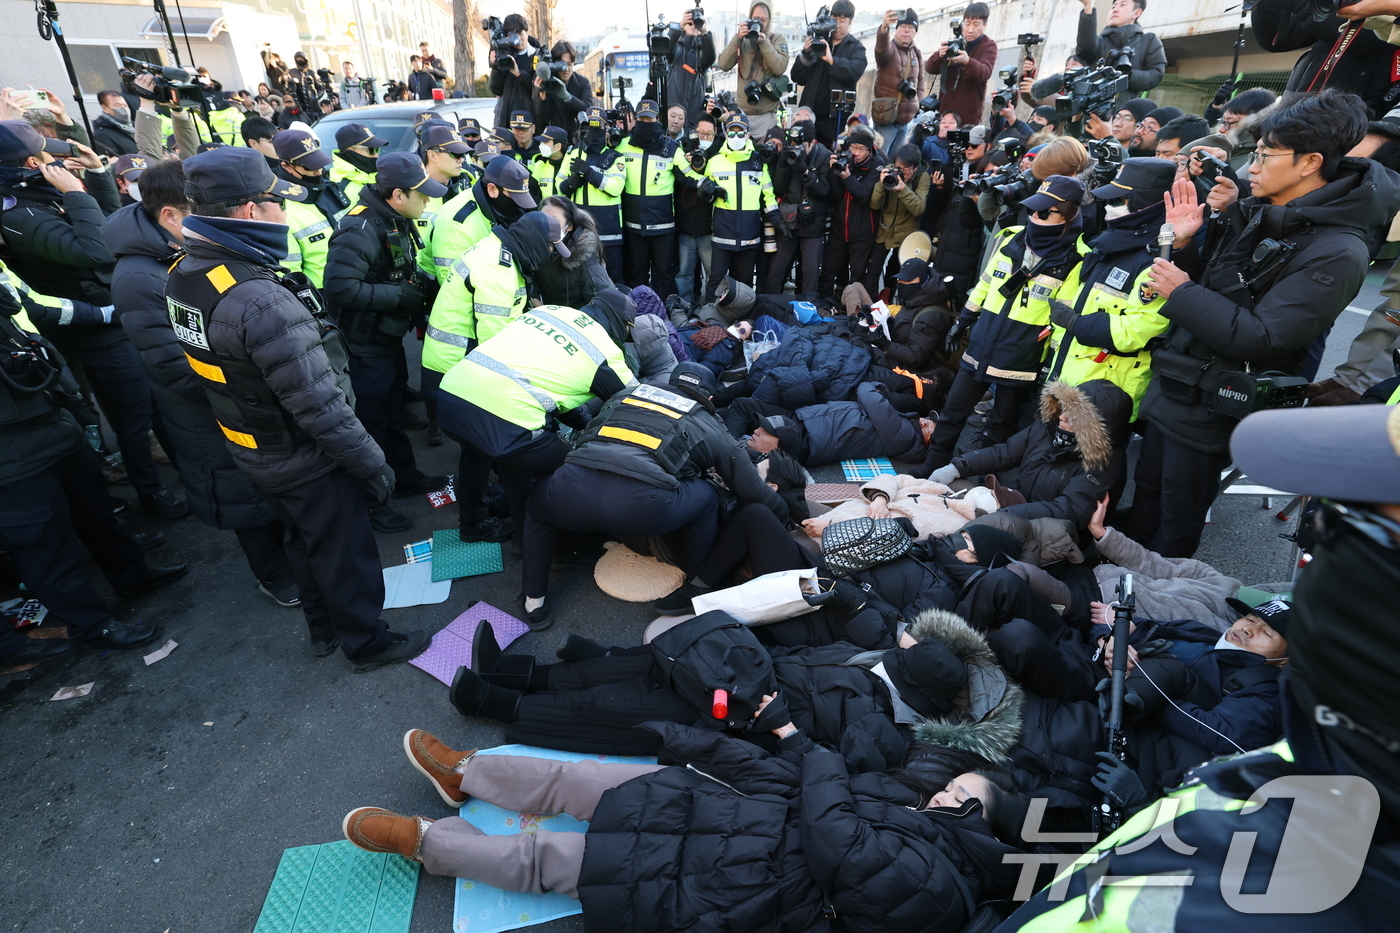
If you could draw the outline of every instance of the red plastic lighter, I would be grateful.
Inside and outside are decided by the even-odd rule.
[[[718,688],[714,690],[712,705],[712,714],[716,719],[721,720],[727,718],[729,707],[729,695],[724,689]]]

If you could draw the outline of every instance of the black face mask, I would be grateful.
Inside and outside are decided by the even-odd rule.
[[[632,143],[638,147],[645,150],[650,149],[659,142],[663,134],[663,128],[659,122],[639,122],[634,127],[631,134]]]
[[[895,291],[897,297],[901,303],[905,303],[916,294],[922,287],[922,283],[914,282],[916,283],[897,283]]]
[[[1077,437],[1075,433],[1056,426],[1052,429],[1051,450],[1052,456],[1058,458],[1077,449]]]
[[[511,224],[524,213],[523,209],[506,193],[502,192],[490,198],[491,207],[502,224]]]
[[[377,174],[377,158],[368,156],[349,150],[338,150],[336,154],[349,164],[363,172]]]
[[[607,134],[605,128],[601,127],[590,127],[585,134],[586,145],[589,152],[595,153],[600,151],[606,143]]]

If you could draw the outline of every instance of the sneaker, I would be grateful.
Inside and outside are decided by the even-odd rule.
[[[350,811],[343,820],[342,829],[346,839],[357,847],[369,852],[397,854],[412,861],[421,862],[420,852],[423,834],[432,821],[416,816],[403,816],[381,808],[365,807]]]
[[[260,581],[258,587],[259,591],[270,598],[280,606],[288,608],[300,607],[299,591],[295,582],[291,581],[282,584],[274,583],[265,583]]]
[[[133,582],[122,585],[113,585],[115,595],[121,600],[131,600],[168,584],[184,576],[188,570],[186,563],[167,567],[144,567],[139,577]]]
[[[156,493],[139,496],[141,507],[148,514],[158,518],[172,520],[182,518],[190,514],[189,507],[185,500],[177,496],[162,486]]]
[[[436,418],[430,417],[428,420],[426,440],[428,446],[433,447],[440,446],[446,442],[446,437]]]
[[[313,631],[309,635],[311,651],[316,658],[325,658],[336,652],[340,648],[341,644],[339,637],[332,630],[320,633]]]
[[[525,598],[522,594],[518,599],[521,612],[521,616],[531,631],[539,631],[549,628],[553,623],[552,616],[547,602],[533,611],[528,611],[524,609]]]
[[[406,633],[389,633],[390,643],[379,651],[353,660],[353,671],[357,673],[365,673],[390,664],[409,660],[416,657],[424,651],[430,643],[430,639],[426,632],[421,629]]]
[[[663,615],[679,615],[692,612],[692,598],[709,591],[707,589],[687,581],[678,589],[656,601],[651,605],[654,610]]]
[[[403,740],[404,751],[413,767],[431,780],[442,799],[451,807],[459,807],[466,799],[468,795],[460,789],[462,775],[457,769],[461,767],[475,754],[477,750],[458,751],[451,749],[431,734],[419,729],[412,729],[405,733]]]
[[[392,496],[393,498],[398,499],[408,498],[415,495],[428,493],[443,489],[451,480],[446,476],[430,476],[419,473],[415,479],[397,481]]]
[[[404,531],[412,526],[412,520],[386,505],[370,505],[369,514],[372,527],[377,533],[395,533]]]
[[[500,519],[492,517],[468,526],[464,525],[459,528],[459,539],[465,543],[488,542],[504,542],[510,539],[513,529],[511,524]]]

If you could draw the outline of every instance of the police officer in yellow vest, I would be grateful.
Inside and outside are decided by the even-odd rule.
[[[350,207],[339,187],[329,182],[325,171],[332,163],[332,158],[321,149],[319,140],[314,134],[301,130],[284,130],[274,136],[273,145],[279,160],[276,173],[286,181],[306,187],[309,195],[305,201],[288,201],[285,206],[288,223],[288,256],[283,265],[290,270],[303,272],[314,286],[321,289],[330,241],[337,218]]]
[[[705,300],[713,302],[719,284],[729,275],[749,286],[754,285],[757,250],[762,241],[764,222],[770,224],[785,237],[792,235],[779,217],[769,170],[749,139],[748,120],[742,113],[735,112],[727,116],[724,122],[725,139],[723,148],[709,158],[698,190],[701,196],[714,198],[711,242],[712,256]]]
[[[487,236],[494,225],[511,223],[525,211],[538,206],[529,192],[529,173],[523,164],[499,153],[489,159],[480,179],[454,197],[448,198],[439,209],[419,256],[419,268],[437,278],[440,284],[447,286],[454,276],[453,267],[466,251]],[[489,145],[483,142],[479,148]]]
[[[568,147],[568,136],[562,128],[555,126],[548,126],[536,137],[538,144],[538,152],[529,160],[529,169],[532,177],[538,186],[541,200],[559,193],[558,184],[568,178],[568,172],[561,173]]]
[[[388,142],[374,133],[363,123],[347,123],[337,130],[335,136],[337,148],[333,155],[333,177],[351,205],[357,202],[360,189],[374,182],[377,169],[376,162],[380,151]]]
[[[241,105],[234,103],[235,97],[231,92],[222,92],[217,98],[219,105],[218,109],[211,108],[209,112],[208,126],[216,138],[212,140],[231,146],[238,146],[242,141],[240,131],[245,115]]]
[[[1008,227],[999,232],[989,251],[989,258],[959,319],[945,338],[945,347],[951,354],[965,331],[972,333],[920,472],[922,476],[949,463],[967,418],[991,385],[994,395],[992,414],[979,447],[1004,442],[1015,432],[1019,410],[1040,375],[1050,331],[1050,302],[1081,258],[1077,244],[1081,223],[1079,208],[1086,189],[1077,179],[1052,174],[1024,204],[1029,214],[1029,225]]]
[[[1175,163],[1157,158],[1127,158],[1113,181],[1091,191],[1096,199],[1106,204],[1106,228],[1085,245],[1088,249],[1080,265],[1072,270],[1052,303],[1051,321],[1056,327],[1050,338],[1051,367],[1048,379],[1078,385],[1096,379],[1107,379],[1122,389],[1134,400],[1134,415],[1151,378],[1151,351],[1152,342],[1167,329],[1169,323],[1159,312],[1165,301],[1146,285],[1146,274],[1158,252],[1157,239],[1166,215],[1163,197],[1175,178]]]
[[[455,488],[460,511],[460,535],[464,541],[499,540],[511,532],[518,541],[523,531],[524,504],[534,481],[555,472],[571,448],[558,435],[559,422],[581,430],[600,404],[588,406],[593,399],[606,400],[633,381],[621,349],[598,319],[605,314],[635,318],[635,307],[625,294],[608,289],[579,310],[550,305],[532,308],[506,326],[495,338],[473,350],[444,376],[438,395],[440,420],[446,432],[463,447],[463,457]],[[483,498],[492,461],[502,482],[514,524],[513,530],[488,514]]]
[[[592,216],[596,222],[609,277],[615,282],[623,281],[623,231],[621,215],[621,202],[626,183],[625,163],[618,149],[609,143],[609,129],[603,107],[589,107],[580,124],[580,137],[578,143],[566,156],[563,170],[568,176],[557,180],[557,193],[570,198]]]
[[[420,127],[420,151],[428,176],[446,187],[447,192],[443,197],[431,199],[428,206],[416,221],[420,237],[426,244],[429,239],[432,225],[445,203],[468,188],[471,177],[464,175],[463,166],[470,149],[451,125],[437,120]],[[436,277],[435,270],[420,261],[420,267]]]
[[[195,373],[202,379],[214,415],[237,463],[286,528],[286,553],[296,579],[314,654],[325,657],[339,647],[359,672],[415,657],[429,644],[426,632],[392,633],[380,617],[384,596],[382,569],[368,513],[366,487],[383,503],[395,486],[382,450],[355,416],[344,342],[319,312],[281,282],[278,267],[287,246],[283,199],[305,197],[305,189],[278,179],[258,152],[242,148],[219,148],[185,159],[186,189],[193,213],[184,222],[186,253],[167,280],[166,295],[172,325]]]
[[[624,280],[629,286],[648,285],[661,297],[676,293],[674,190],[678,178],[692,187],[699,186],[700,179],[680,150],[677,141],[665,136],[659,106],[655,101],[644,99],[637,104],[636,121],[630,136],[616,148],[625,167],[626,180],[622,201],[624,232]]]

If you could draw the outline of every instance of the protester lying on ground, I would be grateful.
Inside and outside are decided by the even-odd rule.
[[[761,454],[778,448],[792,454],[809,467],[850,458],[885,457],[916,462],[922,460],[935,426],[933,418],[917,418],[903,414],[890,402],[888,390],[881,384],[863,383],[857,388],[854,401],[836,401],[802,407],[794,411],[752,398],[737,398],[724,413],[725,424],[735,436],[747,435],[748,448]]]
[[[781,753],[773,757],[723,735],[665,723],[650,725],[678,766],[571,763],[450,749],[431,735],[413,729],[403,742],[412,766],[428,777],[448,806],[456,807],[470,795],[517,812],[565,812],[588,823],[587,833],[541,831],[500,836],[485,835],[456,815],[435,821],[361,807],[345,816],[342,830],[352,843],[371,852],[391,852],[421,862],[429,872],[535,894],[551,891],[580,899],[588,925],[625,933],[706,928],[824,930],[833,911],[850,933],[953,933],[962,929],[979,903],[1010,897],[1018,871],[1002,859],[1015,851],[1028,801],[1003,786],[1002,771],[986,765],[981,773],[945,774],[936,782],[926,770],[848,776],[841,758],[789,724],[777,728]]]
[[[868,349],[854,344],[836,334],[839,325],[819,325],[811,327],[789,327],[784,334],[780,346],[755,360],[745,381],[746,392],[756,400],[791,410],[823,402],[848,400],[860,382],[866,381],[871,362]]]
[[[677,329],[688,358],[707,367],[717,376],[743,359],[741,344],[752,336],[754,325],[752,321],[741,320],[726,327],[712,324],[700,326],[688,325]]]
[[[959,455],[947,466],[934,471],[929,478],[946,485],[964,476],[973,480],[1018,466],[1017,491],[1026,501],[1015,505],[1003,499],[1003,508],[1028,518],[1053,517],[1070,519],[1078,527],[1084,527],[1094,512],[1096,501],[1106,491],[1114,498],[1121,490],[1126,478],[1126,449],[1132,401],[1127,394],[1107,380],[1092,380],[1076,387],[1057,381],[1044,387],[1040,403],[1040,419],[1003,444]]]
[[[860,517],[881,518],[907,518],[912,522],[920,537],[949,534],[960,529],[970,520],[985,512],[997,509],[996,497],[983,486],[959,493],[942,484],[902,474],[879,476],[860,487],[861,496],[838,505],[830,511],[801,523],[811,537],[819,541],[828,524]]]

